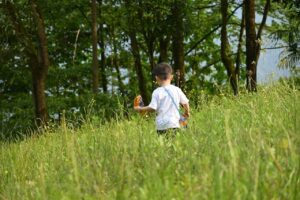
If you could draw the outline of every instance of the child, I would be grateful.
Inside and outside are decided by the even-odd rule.
[[[147,112],[156,111],[157,113],[156,119],[156,123],[157,133],[160,135],[165,133],[169,130],[175,130],[181,127],[179,121],[180,117],[179,108],[179,104],[183,105],[184,111],[184,117],[190,117],[189,108],[189,101],[186,96],[181,89],[173,85],[171,85],[171,81],[173,77],[172,72],[172,68],[169,64],[165,63],[160,63],[154,68],[153,73],[155,75],[156,81],[159,87],[153,91],[151,101],[149,105],[144,107],[142,106],[137,106],[133,108],[138,112],[142,112],[149,111]]]

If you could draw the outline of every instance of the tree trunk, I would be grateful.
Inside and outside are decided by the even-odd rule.
[[[135,67],[137,75],[139,88],[142,98],[146,106],[149,102],[149,99],[146,86],[146,81],[143,74],[142,66],[141,61],[138,44],[136,37],[136,32],[135,34],[134,30],[131,30],[129,34],[131,42],[131,48],[134,59]]]
[[[125,87],[122,80],[121,75],[120,69],[119,66],[117,50],[117,46],[116,41],[117,43],[115,36],[115,30],[113,26],[112,28],[111,35],[113,51],[113,64],[115,67],[117,74],[117,78],[120,92],[123,98],[125,94]]]
[[[245,0],[245,15],[246,35],[246,71],[247,69],[246,76],[247,82],[246,86],[248,90],[248,91],[252,92],[253,91],[257,91],[256,83],[257,81],[257,72],[256,65],[257,67],[256,58],[256,40],[255,19],[255,0]]]
[[[154,41],[148,48],[149,54],[148,52],[149,56],[148,54],[149,58],[151,72],[153,71],[155,63],[154,60]]]
[[[184,5],[185,3],[179,0],[175,0],[173,4],[172,11],[173,22],[172,41],[173,49],[173,53],[174,65],[173,63],[174,70],[176,74],[176,79],[180,79],[175,81],[179,87],[184,87],[185,80],[184,59],[184,28],[183,24],[184,10]]]
[[[148,95],[146,83],[146,80],[143,73],[141,59],[139,47],[138,42],[136,36],[136,32],[135,27],[136,29],[135,17],[137,16],[132,16],[131,7],[131,1],[129,0],[125,0],[125,6],[127,10],[128,19],[128,34],[130,39],[131,49],[133,55],[135,68],[137,76],[139,89],[140,93],[145,104],[145,105],[149,104],[149,100],[150,100]]]
[[[45,77],[41,72],[39,69],[39,63],[36,57],[32,57],[31,59],[30,57],[30,62],[32,78],[33,96],[33,98],[35,109],[36,123],[40,126],[48,122],[48,115],[47,110],[45,92],[44,94],[45,88]]]
[[[32,71],[33,87],[33,93],[36,113],[36,117],[38,125],[42,125],[48,122],[48,115],[47,110],[45,92],[44,94],[45,88],[45,82],[49,67],[49,57],[48,50],[47,39],[45,31],[44,20],[39,8],[35,0],[30,0],[30,3],[36,27],[37,27],[38,43],[38,52],[37,62],[31,66]]]
[[[138,9],[137,15],[138,19],[140,19],[142,23],[141,22],[141,27],[140,27],[142,35],[143,35],[146,46],[146,52],[148,55],[150,67],[150,71],[152,72],[154,67],[154,54],[155,44],[157,36],[157,29],[154,28],[156,27],[149,27],[149,24],[147,24],[147,19],[143,24],[143,19],[145,19],[144,12],[144,10],[142,9]],[[152,82],[151,80],[152,86],[152,90],[154,90],[155,86],[155,84],[154,79]],[[138,1],[138,6],[142,7],[143,6],[142,1]],[[149,23],[151,24],[151,20]]]
[[[92,14],[92,47],[93,51],[92,70],[92,90],[94,94],[98,93],[99,85],[99,74],[98,67],[99,63],[98,62],[97,41],[98,41],[97,34],[97,7],[96,0],[92,0],[91,10]]]
[[[242,11],[242,16],[240,28],[239,40],[238,41],[238,46],[236,58],[236,68],[235,70],[237,78],[237,81],[239,81],[240,73],[241,56],[242,47],[243,37],[245,26],[245,6],[243,6]]]
[[[102,88],[104,93],[107,93],[107,85],[108,83],[106,75],[106,58],[105,53],[104,36],[103,25],[101,22],[100,27],[100,40],[99,44],[101,49],[101,60],[100,64],[101,72],[101,82]]]
[[[168,62],[168,48],[170,40],[170,38],[168,37],[164,38],[162,35],[159,40],[159,63],[164,62]]]
[[[99,32],[100,38],[99,44],[101,51],[101,60],[100,64],[101,76],[101,85],[104,93],[107,93],[107,87],[108,83],[106,73],[106,62],[105,49],[104,34],[103,23],[100,23],[100,29],[99,27],[100,34]],[[102,12],[102,0],[98,0],[98,1],[100,5],[100,9],[99,13],[101,20],[103,19],[101,14]]]
[[[117,73],[117,77],[119,89],[120,92],[122,97],[124,97],[125,93],[125,87],[122,80],[121,75],[120,69],[119,67],[118,58],[117,54],[115,54],[113,59],[113,63],[115,67]]]
[[[224,65],[226,69],[229,80],[232,88],[234,92],[234,96],[238,94],[238,89],[236,72],[234,67],[234,63],[232,58],[231,55],[232,54],[231,51],[229,42],[227,34],[227,19],[228,1],[226,0],[221,0],[221,8],[222,20],[221,39],[221,58]]]
[[[258,41],[256,47],[256,55],[255,59],[256,63],[258,63],[259,55],[260,57],[261,41],[261,37],[262,31],[265,25],[267,19],[268,13],[270,9],[271,4],[271,0],[266,0],[266,3],[264,9],[262,21],[259,27],[259,28],[256,39]]]
[[[153,33],[148,33],[148,34],[144,32],[143,31],[144,38],[147,45],[146,44],[147,48],[147,52],[149,60],[150,67],[150,71],[152,72],[155,64],[154,61],[154,52],[155,40],[155,36],[154,38]],[[155,83],[153,79],[152,84],[152,90],[156,89],[155,88]]]

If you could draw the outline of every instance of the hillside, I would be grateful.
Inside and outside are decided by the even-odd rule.
[[[101,125],[96,119],[88,121],[79,129],[73,129],[62,126],[55,131],[49,130],[39,136],[33,136],[23,141],[12,143],[0,143],[0,199],[247,199],[300,199],[300,116],[300,91],[285,86],[277,85],[260,89],[258,94],[243,94],[238,97],[222,95],[203,102],[198,110],[193,109],[188,129],[183,131],[173,139],[167,139],[157,136],[152,117],[142,119],[135,114],[130,120],[121,119]]]

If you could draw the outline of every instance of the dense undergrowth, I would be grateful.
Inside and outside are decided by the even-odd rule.
[[[192,110],[192,116],[189,122],[189,128],[180,132],[175,138],[169,139],[157,136],[155,130],[153,116],[142,118],[137,115],[131,115],[130,119],[118,118],[106,123],[99,123],[99,116],[91,117],[79,128],[71,128],[66,121],[58,128],[46,130],[44,133],[31,136],[24,140],[15,142],[0,142],[0,199],[300,199],[300,119],[299,115],[300,107],[300,91],[284,85],[274,85],[267,87],[261,88],[258,94],[243,94],[237,97],[222,95],[208,99],[198,99],[199,107]]]

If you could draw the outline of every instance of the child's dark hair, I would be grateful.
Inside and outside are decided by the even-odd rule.
[[[167,63],[163,63],[165,62],[161,63],[160,63],[155,66],[153,70],[153,75],[158,77],[159,79],[164,80],[168,79],[169,76],[173,74],[172,73],[173,71],[171,66]]]

